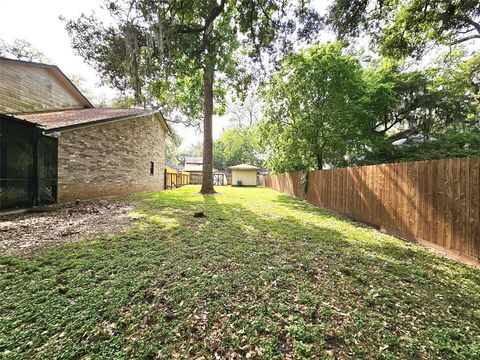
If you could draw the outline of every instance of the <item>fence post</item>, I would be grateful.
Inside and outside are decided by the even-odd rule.
[[[167,189],[167,170],[165,167],[164,172],[164,189]]]

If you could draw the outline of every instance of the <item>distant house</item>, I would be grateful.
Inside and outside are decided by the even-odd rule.
[[[229,167],[230,173],[232,178],[231,183],[232,186],[257,186],[258,181],[257,174],[259,169],[258,167],[246,164],[241,164]]]
[[[182,170],[184,171],[193,172],[199,172],[201,173],[203,169],[203,157],[185,157],[184,160],[184,166]]]
[[[120,195],[142,191],[163,190],[165,161],[165,138],[170,129],[161,113],[156,110],[95,108],[57,66],[0,58],[0,211],[23,208],[52,202]]]
[[[184,167],[181,172],[188,172],[190,175],[190,184],[202,184],[203,176],[203,157],[185,157],[184,162]],[[219,170],[213,168],[213,181],[214,185],[227,185],[227,175],[223,172]]]
[[[184,162],[184,168],[181,170],[184,172],[188,172],[190,176],[190,184],[200,184],[202,183],[203,175],[203,157],[185,157]]]

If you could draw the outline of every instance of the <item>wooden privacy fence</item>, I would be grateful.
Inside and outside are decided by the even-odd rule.
[[[407,239],[423,241],[479,259],[480,251],[480,157],[451,159],[355,167],[313,171],[308,174],[308,185],[306,194],[301,183],[302,173],[285,173],[265,177],[265,186],[272,188],[297,198],[304,199],[319,206],[378,227],[390,233]]]
[[[177,188],[178,187],[189,184],[189,174],[187,173],[177,172],[177,171],[166,168],[165,170],[164,179],[164,188],[167,189]]]

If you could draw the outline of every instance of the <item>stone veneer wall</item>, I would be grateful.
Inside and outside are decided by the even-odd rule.
[[[153,114],[146,116],[62,132],[59,138],[58,153],[58,202],[66,202],[77,198],[84,199],[121,195],[145,191],[155,191],[164,189],[165,148],[165,132],[160,123]],[[155,163],[154,176],[150,175],[150,161]]]

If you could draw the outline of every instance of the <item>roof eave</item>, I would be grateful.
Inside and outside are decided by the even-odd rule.
[[[253,170],[257,171],[261,168],[255,166],[249,167],[244,167],[230,166],[232,167],[228,167],[228,169],[233,170],[250,170],[254,171]]]
[[[39,130],[43,130],[42,129],[38,124],[19,118],[15,117],[15,115],[14,114],[10,114],[0,113],[0,117],[5,118],[9,120],[24,124],[24,125],[39,129]]]
[[[155,116],[159,119],[162,126],[162,127],[166,133],[171,135],[172,133],[172,132],[163,114],[160,109],[159,109],[155,111]]]

